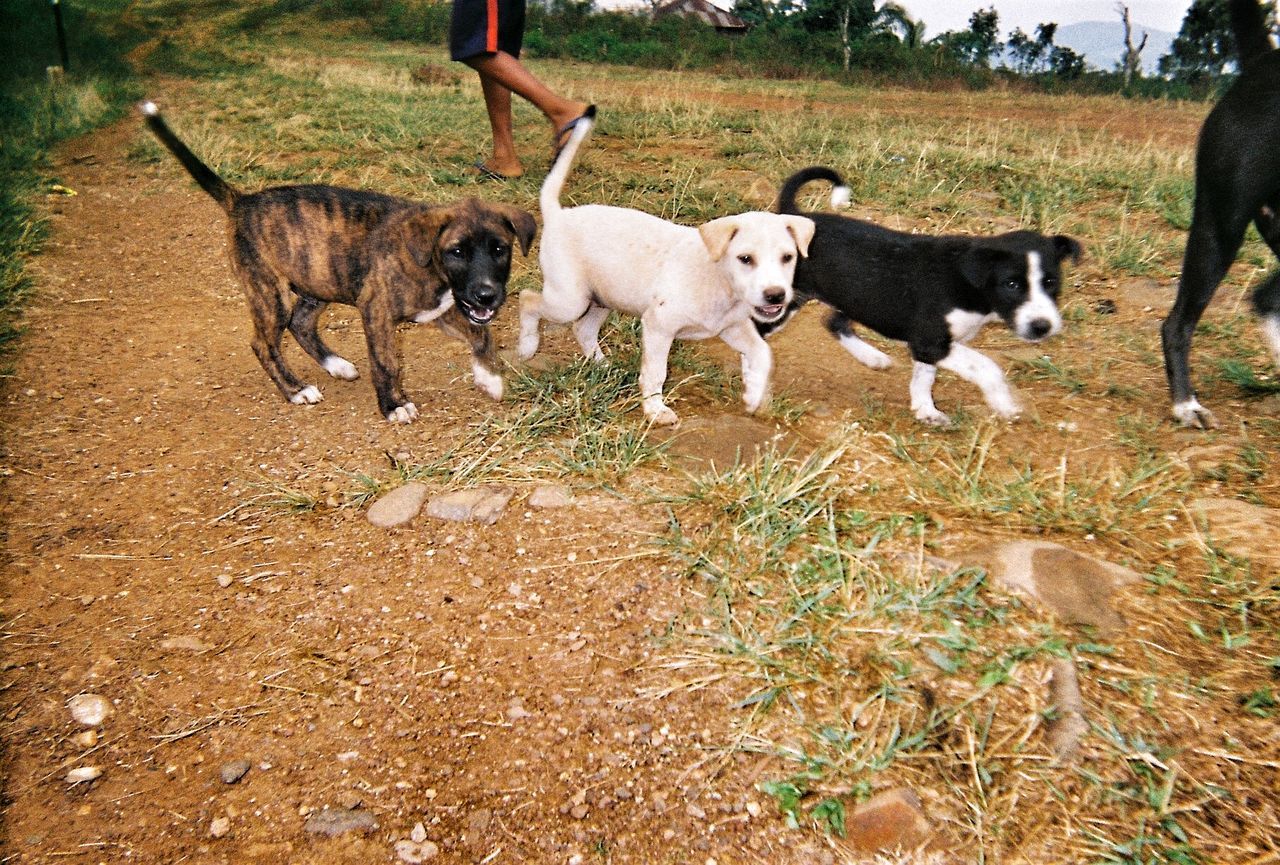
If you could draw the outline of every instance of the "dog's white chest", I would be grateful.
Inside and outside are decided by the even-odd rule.
[[[984,314],[958,309],[954,309],[946,315],[946,320],[952,339],[957,342],[966,343],[976,336],[983,326],[1000,318],[994,313]]]
[[[454,298],[452,292],[446,292],[442,297],[438,306],[431,310],[425,310],[417,312],[411,319],[416,323],[424,324],[434,321],[454,306]]]

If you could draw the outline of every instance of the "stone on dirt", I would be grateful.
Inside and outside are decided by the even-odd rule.
[[[920,799],[914,791],[904,788],[897,788],[879,794],[855,808],[846,821],[846,838],[853,846],[865,851],[879,851],[897,849],[914,849],[928,841],[934,829],[924,812]]]
[[[438,519],[460,522],[476,522],[488,525],[496,523],[515,493],[511,488],[503,486],[490,486],[458,491],[444,494],[431,499],[427,504],[427,514]]]
[[[230,831],[230,819],[224,816],[213,818],[210,824],[209,833],[212,838],[218,839],[227,835]]]
[[[1191,512],[1207,523],[1209,538],[1229,554],[1253,561],[1258,564],[1273,567],[1280,565],[1280,513],[1273,509],[1230,498],[1203,498],[1192,502]]]
[[[338,808],[325,808],[311,814],[306,820],[304,827],[306,833],[334,837],[351,832],[369,833],[377,829],[379,824],[369,811]]]
[[[529,496],[527,500],[529,506],[536,509],[551,509],[565,507],[573,503],[573,495],[566,486],[553,484],[544,484],[536,487]]]
[[[161,641],[160,648],[165,651],[182,652],[188,652],[196,654],[206,653],[212,651],[213,647],[194,636],[189,635],[177,637],[168,638]]]
[[[410,482],[385,494],[371,505],[366,515],[369,522],[375,526],[382,528],[390,528],[399,526],[409,522],[419,513],[428,494],[428,488],[421,483]]]
[[[1053,716],[1047,727],[1047,735],[1051,750],[1060,763],[1070,762],[1078,755],[1080,740],[1089,727],[1084,717],[1084,706],[1079,687],[1077,674],[1074,662],[1068,659],[1057,659],[1052,663],[1049,684],[1049,701]]]
[[[1115,633],[1125,625],[1125,619],[1112,607],[1111,598],[1119,587],[1140,582],[1143,577],[1129,569],[1077,552],[1053,543],[1040,541],[1013,541],[988,550],[974,551],[961,556],[966,562],[983,566],[998,583],[1025,594],[1065,622],[1095,627],[1103,633]]]
[[[252,766],[248,760],[241,759],[228,762],[222,765],[220,769],[220,776],[223,783],[228,785],[237,784],[248,772]]]
[[[101,724],[113,711],[111,704],[106,698],[96,694],[81,694],[69,699],[68,708],[74,720],[85,726],[95,727]]]

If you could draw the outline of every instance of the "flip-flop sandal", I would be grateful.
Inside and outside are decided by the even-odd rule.
[[[568,136],[581,121],[595,118],[597,109],[593,104],[587,107],[581,115],[565,124],[557,130],[553,138],[553,155],[551,161],[551,165],[555,164],[562,152],[568,141]]]
[[[472,166],[477,172],[482,180],[507,181],[517,179],[513,176],[507,175],[486,166],[483,161],[478,160]]]

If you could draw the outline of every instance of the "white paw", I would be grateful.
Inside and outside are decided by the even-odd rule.
[[[536,354],[539,347],[539,337],[536,333],[531,336],[527,335],[522,335],[519,339],[517,347],[517,355],[520,360],[527,361]]]
[[[644,412],[654,426],[674,426],[679,424],[679,418],[675,412],[665,405],[660,405],[660,407],[652,410],[646,407]]]
[[[349,381],[358,379],[359,373],[356,367],[346,359],[336,355],[330,355],[324,359],[322,366],[332,377]]]
[[[475,362],[473,366],[473,375],[476,386],[483,391],[494,400],[501,400],[504,393],[504,382],[500,375],[491,371],[482,365]]]
[[[294,404],[315,404],[323,401],[323,396],[320,390],[314,385],[307,385],[300,390],[291,397],[290,402]]]
[[[1013,421],[1019,418],[1022,412],[1022,408],[1018,403],[1010,401],[990,406],[997,416],[1005,420]]]
[[[936,427],[947,427],[951,425],[951,420],[948,415],[934,408],[917,410],[915,416],[918,420],[928,425]]]
[[[407,424],[412,422],[418,418],[419,414],[415,405],[411,401],[396,408],[395,410],[387,414],[387,420],[392,423],[402,423]]]
[[[892,358],[882,352],[878,352],[874,355],[869,354],[864,358],[858,358],[863,365],[874,370],[882,370],[889,369],[893,364]]]
[[[1213,413],[1199,404],[1194,397],[1189,400],[1176,404],[1172,408],[1173,416],[1183,427],[1197,429],[1214,429],[1219,426]]]

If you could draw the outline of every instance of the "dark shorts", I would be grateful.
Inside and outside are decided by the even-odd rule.
[[[456,61],[501,51],[519,58],[525,25],[526,0],[453,0],[449,42],[451,58]]]

